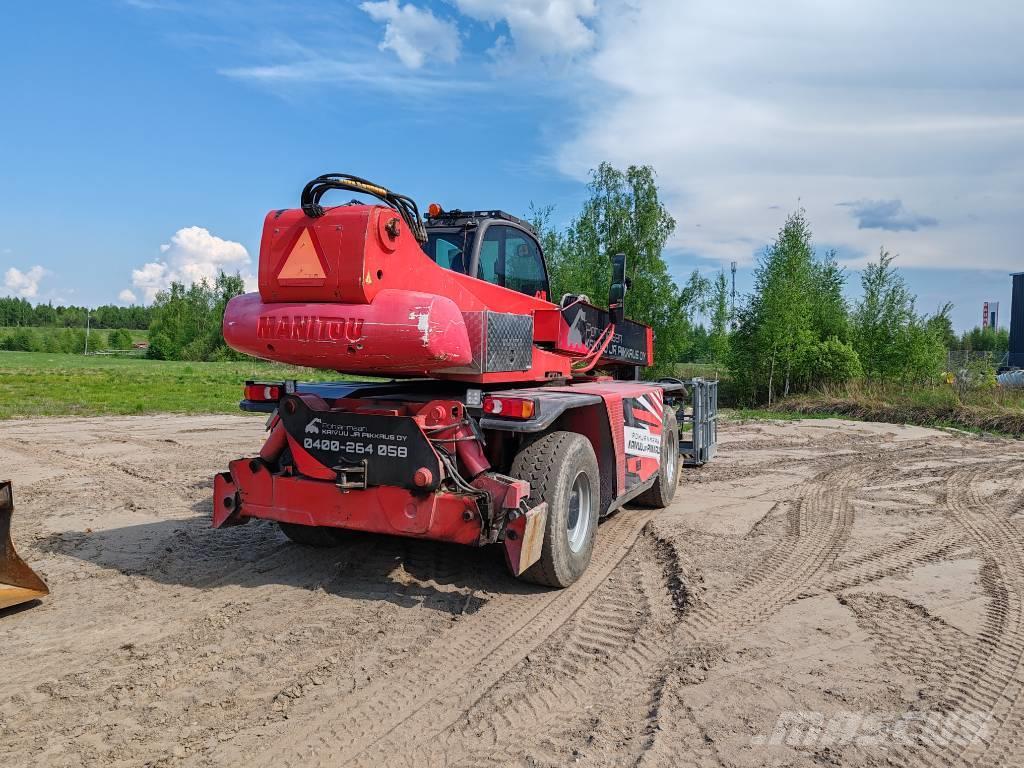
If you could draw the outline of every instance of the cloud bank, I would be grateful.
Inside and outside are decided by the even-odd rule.
[[[10,294],[22,298],[36,298],[39,292],[39,284],[42,279],[51,273],[39,264],[23,271],[11,266],[4,274],[4,286]]]
[[[439,19],[428,9],[422,9],[410,3],[402,5],[396,0],[382,0],[373,2],[363,2],[359,7],[373,19],[385,25],[384,37],[379,47],[394,52],[403,64],[412,69],[419,69],[428,57],[450,64],[458,58],[460,46],[459,33],[455,24]]]
[[[179,229],[168,242],[160,246],[161,258],[132,271],[132,286],[121,291],[119,297],[122,302],[133,303],[140,295],[145,303],[152,303],[158,293],[169,288],[173,281],[188,285],[205,280],[212,284],[221,271],[231,274],[237,272],[242,275],[248,288],[255,285],[256,279],[250,272],[251,260],[246,248],[240,243],[220,238],[201,227],[193,226]]]

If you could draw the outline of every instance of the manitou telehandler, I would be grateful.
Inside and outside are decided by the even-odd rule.
[[[614,256],[608,311],[590,304],[587,297],[567,295],[553,304],[542,249],[531,226],[501,211],[445,211],[433,203],[424,222],[414,201],[360,178],[329,173],[312,180],[302,191],[300,208],[272,211],[265,219],[259,258],[259,291],[231,299],[224,314],[223,335],[233,349],[267,360],[392,380],[303,384],[292,381],[246,383],[243,410],[269,412],[268,436],[258,456],[236,460],[215,479],[213,526],[222,527],[257,518],[276,520],[287,536],[303,545],[330,546],[350,529],[478,545],[500,544],[516,577],[561,588],[577,580],[589,563],[600,519],[630,501],[662,508],[672,500],[677,488],[684,386],[679,380],[639,381],[639,371],[653,362],[653,330],[623,317],[627,286],[625,256]],[[321,199],[331,189],[363,193],[381,202],[322,207]],[[713,441],[713,412],[707,429],[697,460],[708,458]]]

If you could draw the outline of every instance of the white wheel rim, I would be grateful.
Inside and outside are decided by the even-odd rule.
[[[669,487],[672,487],[676,481],[676,473],[678,458],[678,435],[673,432],[669,438],[668,443],[668,455],[666,458],[667,465],[666,470],[666,476]]]
[[[576,476],[570,489],[566,522],[568,544],[571,551],[577,553],[583,548],[587,539],[591,523],[592,499],[591,485],[587,473],[581,472]]]

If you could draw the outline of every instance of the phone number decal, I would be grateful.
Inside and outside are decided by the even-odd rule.
[[[303,441],[303,448],[308,449],[337,452],[355,455],[375,455],[384,457],[403,458],[408,458],[408,447],[383,444],[362,443],[351,441],[345,442],[323,438],[314,439],[306,437]]]

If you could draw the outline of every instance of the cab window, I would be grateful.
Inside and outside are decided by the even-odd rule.
[[[423,249],[430,258],[441,267],[465,274],[468,266],[468,255],[472,250],[473,234],[465,230],[445,231],[433,231],[428,233],[428,241],[423,244]]]
[[[536,242],[520,230],[506,225],[493,225],[488,227],[481,243],[476,277],[533,297],[542,290],[546,295],[548,289],[547,278],[542,258]]]

